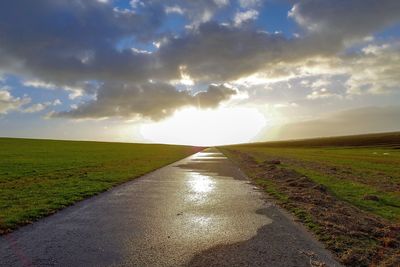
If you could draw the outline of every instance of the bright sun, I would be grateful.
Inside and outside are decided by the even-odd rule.
[[[202,110],[191,108],[176,112],[172,117],[163,121],[144,125],[141,128],[141,133],[144,138],[150,141],[159,143],[182,144],[205,146],[220,145],[248,142],[257,135],[266,124],[266,119],[256,108],[220,108],[213,110]]]

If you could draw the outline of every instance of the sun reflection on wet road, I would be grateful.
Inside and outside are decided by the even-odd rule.
[[[207,193],[213,190],[215,183],[210,177],[199,173],[193,172],[189,172],[187,173],[191,176],[188,180],[188,184],[191,190],[192,191],[196,193]]]
[[[205,227],[210,225],[212,221],[212,218],[209,216],[195,216],[191,218],[191,222],[195,224],[197,228],[198,227]]]

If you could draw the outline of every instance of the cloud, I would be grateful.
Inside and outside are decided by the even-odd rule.
[[[318,119],[287,124],[282,127],[281,128],[278,135],[280,139],[296,139],[317,137],[347,135],[354,134],[378,132],[387,132],[400,130],[400,106],[388,106],[384,107],[369,107],[347,110],[335,113],[331,115],[322,117]]]
[[[135,9],[139,7],[139,6],[143,6],[144,4],[142,1],[138,0],[131,0],[129,3],[132,8]]]
[[[34,113],[39,112],[47,108],[47,106],[46,105],[41,103],[36,103],[38,104],[34,104],[22,110],[23,113]]]
[[[294,62],[311,55],[320,54],[320,51],[316,50],[311,46],[306,43],[302,44],[304,40],[296,40],[288,39],[280,34],[271,34],[246,28],[237,28],[212,22],[201,24],[195,31],[191,31],[182,36],[171,39],[162,46],[156,54],[159,58],[159,62],[163,62],[168,69],[158,69],[158,73],[167,76],[176,76],[175,69],[179,66],[183,65],[192,79],[196,81],[217,82],[223,82],[238,79],[243,76],[252,74],[265,69],[281,61]]]
[[[49,83],[47,83],[43,81],[36,79],[32,80],[27,80],[22,83],[23,85],[27,87],[31,87],[45,89],[56,89],[57,87],[56,85]]]
[[[66,83],[62,85],[57,85],[53,83],[48,82],[37,79],[32,79],[34,80],[26,80],[22,82],[22,85],[29,87],[40,89],[51,90],[61,89],[67,91],[69,94],[69,98],[71,99],[75,99],[84,95],[85,94],[90,95],[94,95],[97,91],[99,85],[95,82],[78,82]]]
[[[323,99],[328,99],[331,101],[337,99],[359,99],[365,96],[376,96],[386,94],[390,94],[394,95],[400,92],[400,52],[400,42],[397,41],[379,43],[375,42],[364,45],[357,50],[329,57],[315,57],[306,58],[296,63],[278,63],[275,67],[263,72],[259,73],[259,75],[241,79],[239,84],[251,86],[252,90],[258,92],[249,101],[257,101],[253,98],[260,98],[260,94],[267,94],[269,98],[264,98],[264,101],[271,101],[271,95],[265,88],[269,89],[273,95],[280,95],[286,98],[293,97],[292,100],[296,101],[300,98],[304,98],[319,101]],[[282,83],[287,84],[296,89],[286,92],[282,87]]]
[[[349,94],[366,94],[364,93],[377,94],[388,93],[394,91],[400,91],[400,42],[392,42],[394,43],[379,45],[370,45],[364,48],[362,53],[353,56],[345,57],[342,62],[344,71],[351,74],[346,84],[347,85]]]
[[[49,101],[42,103],[37,103],[25,108],[20,110],[23,113],[34,113],[42,111],[48,108],[48,107],[60,105],[62,104],[60,100],[58,99],[57,99],[53,101]]]
[[[272,34],[258,30],[254,27],[238,27],[223,25],[212,19],[219,12],[230,7],[232,1],[222,0],[183,1],[175,0],[131,1],[131,9],[122,10],[112,7],[113,1],[79,0],[67,1],[0,1],[0,33],[2,40],[0,44],[0,70],[23,76],[31,87],[56,88],[71,91],[71,97],[87,94],[96,97],[95,101],[82,104],[73,110],[58,114],[60,116],[96,118],[113,116],[128,117],[136,115],[158,119],[173,113],[179,107],[195,104],[193,93],[178,90],[169,84],[183,79],[181,69],[196,84],[222,84],[260,73],[270,79],[321,74],[325,70],[348,74],[348,93],[380,92],[396,90],[398,82],[398,48],[370,47],[357,56],[343,53],[350,43],[363,40],[371,34],[399,21],[400,17],[399,1],[346,0],[306,0],[297,2],[289,14],[300,26],[300,37],[286,37],[282,34]],[[162,32],[167,12],[182,12],[189,20],[190,27],[179,33]],[[236,14],[235,22],[237,26],[257,16],[256,8],[263,1],[239,1],[240,6],[247,10]],[[219,91],[210,86],[207,96],[216,98],[215,104],[226,92]],[[141,46],[154,42],[160,43],[159,48],[145,52]],[[127,39],[133,39],[138,47],[120,45]],[[326,94],[319,89],[309,98],[319,98]],[[204,103],[212,103],[200,93]],[[372,76],[363,72],[367,67]]]
[[[237,94],[235,90],[222,86],[211,85],[207,91],[201,92],[193,96],[187,91],[178,91],[171,85],[164,83],[149,83],[139,84],[109,83],[102,86],[95,100],[86,103],[66,112],[54,113],[52,117],[65,117],[83,119],[98,119],[112,117],[133,118],[137,116],[149,118],[156,120],[164,118],[172,114],[181,107],[192,106],[206,108],[216,107],[221,102],[229,99],[232,95]]]
[[[229,0],[158,0],[157,2],[162,5],[165,5],[167,8],[170,7],[168,11],[178,13],[185,16],[189,20],[189,24],[185,26],[190,29],[197,28],[200,24],[211,21],[217,13],[226,8],[230,5],[231,1]]]
[[[134,49],[117,50],[115,47],[119,41],[126,37],[132,36],[139,40],[146,35],[151,35],[162,23],[164,11],[156,4],[147,6],[138,13],[123,13],[114,11],[109,5],[95,1],[75,2],[71,4],[48,2],[41,0],[34,3],[27,1],[26,5],[0,3],[0,30],[8,36],[0,45],[0,50],[18,62],[10,71],[21,73],[60,86],[67,84],[72,87],[71,83],[91,80],[110,81],[130,81],[143,82],[150,79],[166,81],[179,78],[179,66],[187,65],[191,75],[198,80],[208,78],[226,80],[239,77],[243,74],[251,74],[265,67],[266,63],[303,58],[315,54],[320,55],[321,51],[316,46],[311,46],[305,41],[287,39],[280,35],[269,34],[248,29],[236,29],[213,22],[204,23],[178,37],[171,37],[155,53],[141,53]],[[213,1],[190,1],[181,8],[193,10],[201,10],[219,6]],[[21,12],[21,8],[32,11],[32,15],[13,23],[14,18]]]
[[[184,14],[184,10],[180,7],[176,5],[177,6],[167,6],[165,7],[165,11],[167,14],[174,13],[182,15]]]
[[[238,27],[239,26],[240,26],[244,23],[254,20],[256,20],[259,14],[258,11],[252,9],[245,11],[236,13],[234,19],[234,25]]]
[[[239,5],[243,8],[253,8],[261,5],[264,1],[265,0],[239,0]]]
[[[336,97],[340,98],[340,95],[332,93],[328,89],[324,88],[320,88],[313,91],[313,92],[308,95],[307,94],[307,99],[315,100],[316,99],[322,99]]]
[[[111,65],[116,64],[115,60],[120,60],[125,54],[119,54],[115,47],[123,38],[134,36],[139,39],[150,39],[163,21],[164,12],[161,6],[148,4],[140,13],[128,12],[120,12],[112,8],[111,4],[103,3],[94,0],[82,1],[53,1],[39,0],[34,2],[26,0],[17,2],[13,1],[1,1],[0,6],[0,32],[7,38],[2,38],[0,53],[5,54],[14,62],[18,62],[11,71],[22,71],[25,75],[30,74],[40,78],[49,77],[54,82],[61,82],[94,76],[94,72],[100,74],[104,69],[91,66],[91,59],[96,58],[98,64],[105,60],[109,60]],[[20,16],[28,11],[29,16]],[[141,60],[139,56],[135,64]],[[1,64],[3,69],[8,67]],[[83,75],[78,75],[79,71]]]
[[[365,37],[388,26],[400,21],[400,2],[396,0],[354,0],[350,1],[346,0],[303,0],[295,4],[289,14],[298,24],[311,33],[321,36],[330,40],[336,39],[338,41],[351,41]]]
[[[330,80],[326,78],[325,79],[321,78],[322,79],[319,79],[313,82],[311,85],[312,88],[316,89],[330,85]]]
[[[237,91],[233,89],[229,88],[224,85],[210,85],[207,91],[204,91],[196,94],[195,97],[197,100],[198,106],[202,108],[214,108],[218,106],[221,102],[228,100],[237,93]]]
[[[0,91],[0,115],[2,114],[6,114],[11,111],[15,110],[19,110],[22,106],[27,104],[32,100],[28,97],[23,97],[21,98],[12,96],[8,88],[1,88]]]

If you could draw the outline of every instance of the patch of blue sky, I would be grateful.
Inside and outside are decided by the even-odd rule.
[[[61,105],[54,106],[55,109],[62,109],[68,108],[72,101],[69,97],[69,92],[62,90],[58,89],[38,88],[33,88],[29,86],[25,86],[23,83],[24,81],[17,76],[9,74],[5,76],[3,84],[4,85],[9,88],[13,97],[17,97],[22,98],[28,96],[31,100],[31,102],[24,106],[29,106],[29,105],[47,102],[53,102],[57,99],[61,101]]]
[[[180,35],[186,30],[185,27],[189,22],[187,18],[179,14],[171,13],[166,18],[164,22],[158,30],[156,34],[155,40],[164,36],[171,36]],[[157,50],[157,48],[154,44],[152,39],[148,41],[138,40],[132,36],[128,36],[118,41],[115,47],[118,51],[122,51],[127,49],[131,49],[133,48],[142,51],[153,52]]]
[[[398,24],[393,25],[390,27],[388,27],[381,31],[377,33],[375,37],[377,40],[394,39],[400,39],[400,23],[396,23]]]
[[[128,50],[132,50],[134,49],[140,52],[147,53],[151,53],[157,50],[157,47],[152,43],[154,42],[145,42],[136,40],[134,37],[127,37],[118,41],[115,46],[115,49],[120,52]]]
[[[160,33],[181,34],[184,30],[185,32],[185,27],[189,22],[189,21],[184,15],[176,13],[171,13],[166,16],[164,23],[161,26],[158,31]]]
[[[228,24],[232,23],[232,20],[233,16],[235,13],[244,11],[245,10],[241,10],[239,6],[236,4],[231,4],[222,9],[218,12],[217,13],[213,19],[215,21],[219,23],[224,23]]]
[[[289,38],[293,37],[293,34],[297,33],[298,27],[294,21],[289,16],[288,18],[288,13],[292,7],[292,5],[286,1],[270,1],[265,4],[260,10],[258,10],[259,14],[259,18],[256,22],[256,26],[262,30],[272,33],[278,32]]]
[[[347,47],[348,48],[340,53],[343,55],[358,54],[362,53],[362,49],[371,44],[376,44],[378,45],[386,43],[392,43],[396,41],[400,41],[400,23],[399,23],[384,29],[375,33],[372,37],[374,38],[370,39],[366,39],[365,41],[356,43],[351,46]]]
[[[130,0],[114,0],[113,2],[114,6],[120,9],[126,9],[131,10],[132,8],[130,1],[131,2]]]

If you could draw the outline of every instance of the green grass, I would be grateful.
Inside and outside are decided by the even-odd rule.
[[[314,147],[306,148],[289,148],[283,147],[279,148],[271,147],[254,147],[238,146],[242,151],[250,153],[260,160],[265,156],[295,159],[307,163],[314,163],[323,164],[330,167],[349,168],[364,177],[359,177],[366,182],[370,179],[374,179],[373,174],[379,175],[388,182],[400,183],[400,149],[373,147],[334,147],[318,148]],[[363,175],[366,173],[371,175]]]
[[[6,231],[54,212],[73,203],[108,189],[113,186],[127,181],[185,157],[196,152],[198,148],[183,146],[144,144],[85,142],[0,138],[0,232]]]
[[[376,145],[372,142],[368,142],[367,138],[362,139],[364,143],[370,146],[350,146],[350,142],[342,146],[329,146],[335,140],[331,138],[325,147],[320,138],[317,146],[304,146],[314,142],[309,140],[304,144],[295,141],[296,146],[291,142],[280,142],[278,147],[276,142],[231,146],[222,148],[229,151],[236,150],[247,154],[255,158],[259,163],[269,159],[281,159],[284,163],[282,167],[292,169],[308,177],[317,183],[326,186],[329,191],[338,198],[366,211],[392,221],[400,221],[400,150],[397,145]],[[366,200],[362,198],[366,195],[374,195],[379,197],[379,201]],[[276,188],[270,186],[272,195],[280,194]],[[380,143],[384,139],[382,133],[379,137]]]
[[[370,186],[349,180],[338,179],[334,177],[315,171],[303,168],[299,168],[293,167],[296,171],[305,175],[317,183],[325,185],[335,196],[364,210],[375,214],[390,220],[400,220],[400,197],[397,193],[386,192],[378,190],[372,186]],[[378,196],[379,201],[365,200],[362,198],[366,195],[373,195]]]

